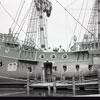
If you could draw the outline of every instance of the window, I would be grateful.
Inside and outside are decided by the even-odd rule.
[[[96,50],[98,47],[98,43],[95,43]]]
[[[63,70],[66,71],[67,71],[67,65],[65,63],[63,66]]]
[[[54,55],[53,53],[50,57],[51,59],[55,59],[56,57],[55,53]]]
[[[92,70],[92,65],[88,65],[89,72],[90,71]]]
[[[77,64],[76,67],[76,71],[79,71],[80,66]]]
[[[12,66],[12,63],[11,63],[8,65]]]
[[[17,63],[15,62],[12,64],[15,66],[17,66]]]
[[[0,67],[2,67],[2,61],[0,61]]]
[[[53,70],[56,71],[57,71],[57,66],[53,66]]]
[[[31,74],[32,70],[32,67],[28,67],[28,70]]]
[[[44,53],[43,55],[42,53],[39,57],[40,59],[44,59],[45,57]]]
[[[94,49],[94,43],[92,43],[92,49]]]
[[[67,59],[68,57],[68,55],[67,54],[63,54],[62,57],[63,59]]]

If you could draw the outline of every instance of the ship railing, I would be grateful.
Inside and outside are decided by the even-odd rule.
[[[85,42],[81,43],[83,42],[76,43],[73,47],[75,48],[73,49],[69,50],[72,52],[83,51],[93,50],[97,50],[100,49],[100,41],[98,39],[97,41]]]

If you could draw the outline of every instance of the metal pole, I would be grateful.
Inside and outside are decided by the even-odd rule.
[[[65,84],[65,80],[66,72],[64,72],[63,81]]]
[[[75,92],[75,76],[72,77],[72,83],[73,91],[73,95],[74,97],[76,93]]]
[[[48,87],[48,95],[50,95],[51,89],[49,84]]]
[[[54,81],[53,86],[54,93],[56,93],[56,81],[55,83]]]
[[[27,96],[29,96],[29,69],[27,67]]]
[[[55,94],[56,92],[56,76],[54,74],[53,78],[54,76],[53,84],[53,88]]]
[[[84,76],[82,71],[82,83],[84,83]]]
[[[79,83],[81,83],[81,76],[79,71]]]
[[[44,67],[42,67],[42,71],[43,77],[43,84],[45,81],[45,74]]]

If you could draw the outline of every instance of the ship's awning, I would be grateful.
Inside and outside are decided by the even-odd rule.
[[[18,61],[23,63],[30,64],[37,64],[39,62],[37,61],[25,59],[18,59]]]

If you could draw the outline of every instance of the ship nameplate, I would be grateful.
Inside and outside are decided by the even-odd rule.
[[[7,71],[16,71],[17,69],[17,63],[15,62],[13,63],[11,62],[8,64]]]

